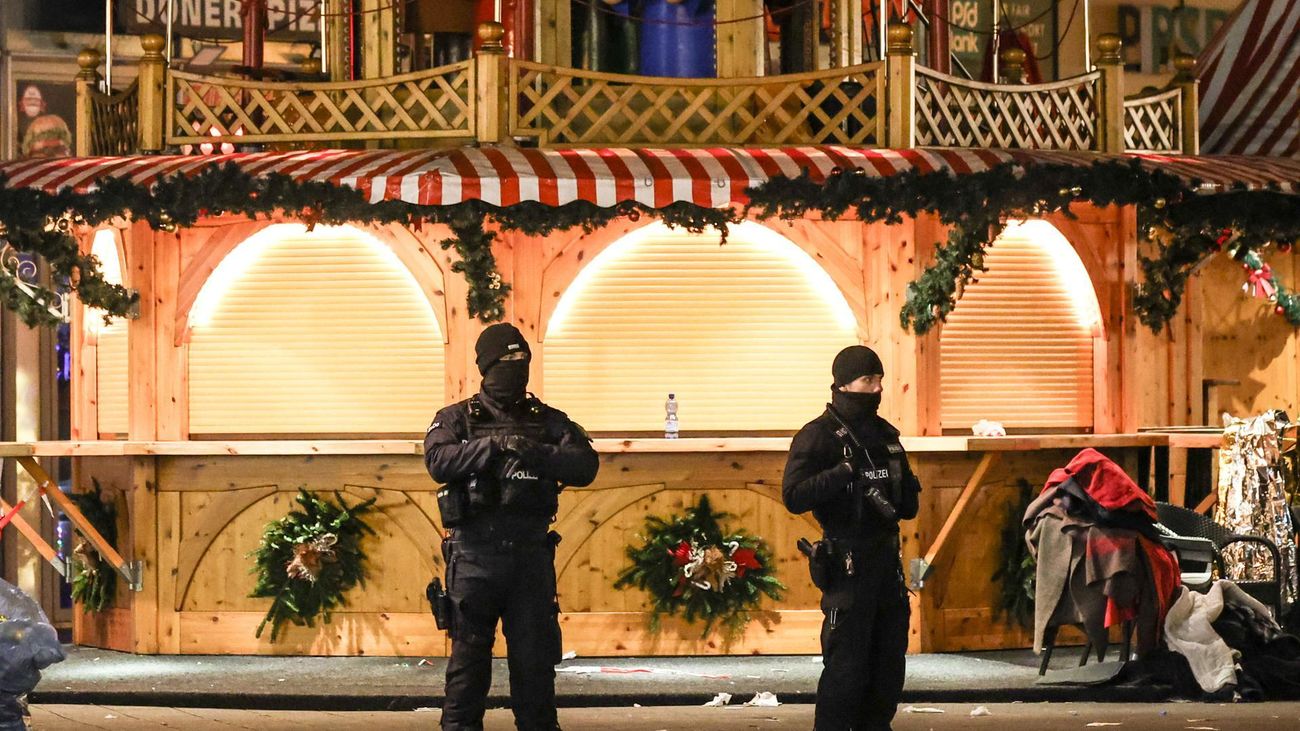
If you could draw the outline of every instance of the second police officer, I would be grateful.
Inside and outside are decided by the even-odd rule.
[[[796,514],[812,511],[825,536],[815,547],[808,545],[814,581],[822,591],[823,623],[821,641],[824,665],[816,695],[815,726],[816,731],[865,731],[890,728],[903,687],[910,609],[901,564],[898,521],[916,517],[920,487],[899,441],[899,431],[878,415],[884,374],[881,361],[871,349],[858,345],[843,349],[832,362],[832,398],[824,413],[803,427],[793,439],[783,479],[782,495],[787,509]]]
[[[512,708],[518,729],[548,731],[558,729],[554,690],[555,666],[562,657],[553,553],[559,536],[549,530],[563,486],[588,486],[596,476],[599,460],[586,433],[565,414],[546,405],[527,392],[530,350],[522,334],[512,325],[500,322],[485,329],[476,343],[476,364],[483,378],[479,394],[439,410],[424,440],[426,468],[441,486],[437,501],[446,533],[443,545],[447,587],[440,603],[452,645],[447,671],[442,726],[443,730],[482,730],[487,693],[490,688],[492,647],[498,620],[506,637]]]

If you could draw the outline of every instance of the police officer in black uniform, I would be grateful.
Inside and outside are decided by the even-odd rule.
[[[814,581],[823,592],[822,606],[824,617],[821,638],[824,667],[817,690],[815,721],[816,731],[864,731],[890,728],[903,687],[910,607],[901,567],[898,521],[917,516],[919,485],[900,446],[898,430],[877,415],[882,390],[883,366],[875,353],[865,346],[850,346],[834,358],[832,398],[824,413],[803,427],[793,439],[783,479],[783,501],[796,514],[811,510],[825,533],[822,542],[808,548]]]
[[[452,650],[447,669],[442,729],[481,730],[491,673],[491,650],[499,619],[507,642],[512,707],[518,729],[552,731],[558,728],[554,691],[555,665],[561,660],[561,641],[557,613],[554,549],[559,537],[548,529],[557,511],[557,495],[564,486],[586,486],[597,476],[598,458],[586,433],[563,413],[544,404],[527,392],[530,350],[522,335],[513,325],[499,323],[486,328],[476,343],[476,364],[483,377],[479,394],[439,410],[424,440],[425,464],[432,478],[443,486],[437,494],[443,525],[448,531],[443,543],[447,584],[444,602]]]

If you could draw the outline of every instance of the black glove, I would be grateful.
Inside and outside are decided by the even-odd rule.
[[[546,456],[546,451],[543,445],[527,437],[516,435],[500,435],[492,437],[494,446],[500,451],[530,466],[538,465]]]

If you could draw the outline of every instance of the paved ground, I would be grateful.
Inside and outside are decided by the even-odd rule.
[[[31,700],[35,704],[114,704],[142,706],[238,708],[279,710],[404,711],[441,705],[445,658],[206,656],[141,656],[87,648],[67,647],[68,659],[47,669]],[[731,656],[727,657],[633,658],[571,658],[562,663],[557,674],[557,696],[560,707],[700,705],[721,691],[748,699],[761,690],[771,692],[788,703],[811,703],[822,666],[819,656]],[[1026,650],[977,653],[916,655],[909,657],[904,702],[1153,701],[1167,698],[1167,688],[1047,686],[1037,684],[1038,658]],[[509,698],[505,660],[496,660],[489,699],[503,707]],[[1077,664],[1078,651],[1064,647],[1053,659],[1053,668],[1064,670]]]
[[[989,715],[972,717],[973,704],[938,704],[924,707],[939,708],[945,713],[900,713],[893,727],[898,731],[931,731],[985,729],[994,731],[1135,730],[1263,731],[1300,728],[1300,703],[1275,703],[1220,705],[1187,703],[1122,704],[1030,703],[985,705]],[[436,728],[439,711],[373,712],[263,711],[87,705],[38,705],[33,707],[33,728],[42,731],[71,731],[75,729],[175,729],[201,731],[316,729],[336,731],[429,730]],[[566,731],[746,731],[753,729],[811,729],[812,705],[785,705],[775,708],[632,707],[563,709],[559,717]],[[507,731],[514,728],[507,710],[490,711],[486,731]]]

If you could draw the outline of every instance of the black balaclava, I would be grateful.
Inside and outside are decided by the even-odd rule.
[[[883,365],[877,355],[868,347],[857,345],[844,348],[835,358],[832,365],[833,382],[831,404],[842,417],[851,421],[859,421],[876,415],[881,401],[881,393],[870,394],[841,391],[838,387],[846,385],[863,376],[874,375],[883,375]]]
[[[497,323],[485,329],[478,339],[475,347],[476,355],[476,364],[482,376],[481,392],[495,403],[504,406],[512,406],[522,400],[526,394],[531,353],[528,343],[518,329],[507,323]],[[524,359],[504,361],[500,360],[504,355],[521,352],[530,356]]]

